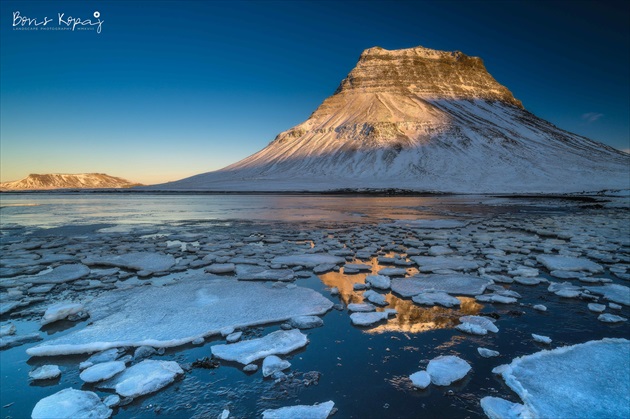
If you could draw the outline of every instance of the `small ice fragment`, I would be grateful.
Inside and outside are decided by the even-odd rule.
[[[517,302],[517,298],[497,294],[496,292],[492,294],[484,294],[476,296],[475,299],[480,302],[496,303],[507,304],[512,304]]]
[[[389,277],[382,275],[368,275],[365,279],[366,283],[370,284],[372,288],[376,288],[385,290],[390,288],[391,284],[391,281]]]
[[[236,266],[232,263],[215,263],[205,268],[205,271],[212,274],[224,274],[231,273],[235,272]]]
[[[552,340],[552,339],[546,336],[535,334],[532,333],[531,335],[535,342],[547,344],[551,344]]]
[[[478,347],[477,350],[480,355],[485,358],[495,357],[500,355],[501,354],[497,351],[491,350],[486,348]]]
[[[627,318],[620,316],[608,313],[606,313],[598,316],[598,320],[605,323],[616,323],[623,322],[627,321]]]
[[[545,305],[539,304],[537,304],[533,306],[534,309],[540,311],[547,311],[547,307]]]
[[[417,388],[421,389],[425,389],[431,382],[431,376],[425,371],[419,371],[409,376],[409,378],[412,382],[412,385]]]
[[[81,312],[84,308],[82,304],[78,303],[64,302],[60,302],[52,305],[47,308],[43,317],[41,320],[41,324],[44,325],[54,322],[58,320],[64,319],[73,314]]]
[[[606,310],[606,306],[602,304],[593,303],[589,303],[588,305],[588,309],[593,312],[600,313],[601,313]]]
[[[534,417],[533,413],[525,406],[521,404],[511,402],[501,398],[488,396],[480,399],[480,404],[484,412],[488,417],[490,419],[526,419]]]
[[[609,303],[609,307],[612,309],[614,309],[618,310],[622,309],[622,306],[618,304],[612,303],[613,302]]]
[[[120,396],[133,398],[158,391],[172,382],[173,382],[176,376],[185,373],[177,362],[171,361],[145,360],[125,370],[113,379],[113,381],[107,383],[106,388],[113,388]]]
[[[249,364],[244,367],[243,366],[243,371],[248,372],[254,372],[258,370],[258,366],[255,364]]]
[[[146,346],[141,346],[135,349],[133,358],[137,361],[142,359],[147,358],[153,355],[157,352],[155,348],[148,346],[144,345]]]
[[[431,377],[431,382],[436,385],[442,386],[446,386],[465,377],[471,369],[471,366],[464,360],[456,356],[448,355],[450,356],[440,356],[430,361],[427,367],[427,372]]]
[[[56,365],[44,365],[30,372],[29,373],[29,377],[34,380],[43,380],[56,378],[60,376],[61,372],[60,368]]]
[[[73,419],[80,418],[103,419],[109,418],[113,411],[107,407],[95,393],[87,391],[76,390],[71,388],[67,388],[40,400],[35,406],[31,415],[33,419],[47,419],[51,418],[60,419]]]
[[[367,303],[352,303],[347,305],[347,307],[349,311],[354,312],[368,312],[375,311],[376,307],[374,305]]]
[[[120,396],[119,396],[115,394],[114,395],[110,395],[106,397],[103,401],[103,402],[107,407],[112,408],[118,406],[121,400]]]
[[[226,336],[226,341],[229,343],[234,343],[240,340],[242,336],[243,332],[241,331],[237,331],[239,332],[234,332]]]
[[[379,276],[380,275],[390,276],[404,276],[407,274],[407,270],[403,268],[384,268],[378,271]]]
[[[338,288],[339,287],[332,287],[330,291],[330,293],[332,296],[336,296],[340,294],[340,292]]]
[[[497,333],[499,330],[494,323],[494,321],[488,317],[471,315],[469,316],[463,316],[458,319],[463,323],[471,323],[477,325],[490,332]]]
[[[229,419],[230,411],[228,409],[224,409],[220,415],[219,415],[217,419]]]
[[[290,362],[282,359],[274,355],[266,356],[263,361],[262,368],[262,373],[264,377],[268,377],[276,372],[285,370],[291,366]]]
[[[313,406],[303,405],[292,406],[275,409],[268,409],[262,412],[263,419],[294,419],[298,418],[307,419],[326,419],[330,414],[334,406],[334,402],[330,401],[318,404]]]
[[[205,341],[206,340],[202,337],[199,337],[195,339],[191,342],[194,345],[200,345],[204,343]]]
[[[88,383],[92,383],[105,380],[110,378],[122,371],[126,368],[125,362],[119,361],[109,361],[111,362],[100,363],[92,366],[88,368],[81,372],[80,376],[81,380]]]
[[[86,368],[90,367],[95,364],[106,362],[115,361],[120,355],[122,351],[117,348],[113,348],[95,354],[91,356],[85,361],[80,363],[79,368],[82,370]]]
[[[432,306],[437,304],[438,305],[449,308],[461,305],[460,300],[444,292],[438,291],[426,291],[412,297],[412,301],[417,304],[422,305]]]
[[[486,335],[488,330],[476,324],[468,323],[469,322],[465,322],[460,324],[455,327],[456,329],[465,333],[467,333],[475,335]]]
[[[316,316],[298,316],[290,319],[289,324],[294,327],[300,329],[308,329],[315,328],[323,326],[323,321],[320,317]]]
[[[16,332],[16,328],[14,324],[13,323],[9,323],[4,325],[0,326],[0,337],[11,335],[14,335]]]
[[[547,268],[550,271],[560,270],[569,271],[586,271],[594,273],[600,272],[604,269],[599,265],[587,259],[557,255],[547,255],[541,254],[536,257],[537,261]]]
[[[431,246],[428,251],[428,254],[432,256],[440,256],[449,254],[454,253],[452,249],[446,246],[434,245],[436,246]]]
[[[389,316],[387,312],[357,312],[350,315],[351,321],[353,325],[360,326],[370,326],[383,320],[387,320]]]
[[[243,341],[237,343],[216,345],[211,348],[213,355],[221,359],[229,361],[235,361],[245,365],[269,355],[280,354],[286,354],[305,346],[308,342],[307,337],[295,328],[287,331],[281,330],[271,333],[261,338]]]
[[[347,261],[343,257],[335,256],[328,254],[299,254],[297,255],[279,256],[271,260],[271,264],[275,264],[291,266],[304,266],[309,268],[313,268],[317,266],[326,264],[335,265],[343,264]]]
[[[363,297],[373,304],[375,304],[381,306],[385,306],[389,304],[386,300],[384,295],[378,293],[378,292],[372,290],[368,290],[363,293]]]

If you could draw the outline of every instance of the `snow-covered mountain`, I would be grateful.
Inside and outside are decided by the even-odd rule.
[[[0,190],[6,191],[15,190],[40,190],[63,189],[90,189],[113,188],[127,188],[140,185],[124,179],[100,173],[88,173],[84,174],[30,174],[26,178],[16,181],[0,183]]]
[[[563,130],[527,111],[508,89],[497,82],[487,71],[481,59],[458,52],[442,52],[421,47],[389,51],[375,46],[363,52],[356,66],[341,83],[335,93],[324,101],[308,120],[280,134],[263,150],[223,169],[152,187],[165,190],[284,191],[393,188],[429,191],[473,193],[572,192],[630,188],[630,155],[584,137]]]

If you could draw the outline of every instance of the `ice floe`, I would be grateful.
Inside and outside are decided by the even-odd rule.
[[[323,321],[320,317],[316,316],[297,316],[289,319],[289,324],[294,327],[300,329],[309,329],[323,326]]]
[[[389,289],[391,285],[391,281],[389,277],[382,275],[368,275],[365,279],[366,283],[370,284],[372,288],[382,289],[384,290]]]
[[[91,383],[102,381],[108,379],[121,372],[125,370],[126,366],[124,362],[120,361],[111,361],[109,362],[99,363],[88,368],[84,370],[80,373],[80,377],[84,382]]]
[[[535,342],[546,344],[551,344],[552,340],[551,338],[546,336],[535,334],[532,333],[531,335]]]
[[[630,307],[630,288],[626,286],[617,284],[608,284],[601,286],[591,286],[583,287],[587,290],[598,295],[602,295],[606,299],[615,303],[622,304]]]
[[[74,281],[84,277],[90,273],[90,269],[86,266],[82,264],[65,264],[67,265],[62,265],[55,268],[51,271],[40,275],[36,275],[23,278],[22,281],[26,283],[37,284],[56,284]]]
[[[304,254],[283,256],[279,256],[272,259],[271,263],[290,266],[303,266],[313,268],[319,265],[329,264],[336,265],[344,264],[347,261],[342,257],[326,254],[319,254],[315,253],[313,254]]]
[[[40,400],[35,406],[30,417],[34,419],[75,419],[79,418],[102,419],[110,418],[112,410],[106,406],[94,392],[84,391],[68,388]]]
[[[499,330],[495,324],[494,325],[494,320],[488,317],[480,316],[471,315],[467,316],[463,316],[459,318],[460,322],[464,323],[473,324],[493,333],[497,333]]]
[[[420,305],[425,305],[429,306],[438,305],[449,308],[457,306],[461,304],[460,300],[444,292],[436,291],[434,292],[430,291],[426,291],[412,297],[412,301]]]
[[[588,259],[558,255],[538,255],[535,259],[550,271],[585,271],[593,273],[597,273],[603,271],[602,266],[593,262]]]
[[[384,320],[387,320],[391,314],[395,314],[394,312],[388,311],[384,311],[382,312],[356,312],[351,314],[350,317],[352,324],[358,326],[370,326]]]
[[[425,371],[419,371],[415,373],[410,375],[409,378],[411,381],[413,386],[420,389],[424,389],[430,385],[431,381],[431,376]]]
[[[126,369],[114,378],[99,386],[101,387],[114,389],[120,396],[124,397],[133,398],[158,391],[174,381],[177,376],[183,374],[184,372],[176,361],[145,360]]]
[[[153,252],[134,252],[121,255],[90,256],[81,261],[86,265],[91,266],[111,266],[150,273],[161,272],[168,271],[176,263],[175,258],[171,255]]]
[[[485,358],[489,358],[498,356],[501,354],[497,351],[491,350],[486,348],[478,347],[477,350],[480,356],[484,357]]]
[[[519,395],[524,404],[532,413],[532,417],[566,418],[564,417],[595,418],[630,417],[630,404],[627,399],[630,392],[630,370],[626,367],[630,356],[630,341],[623,339],[605,339],[555,349],[542,351],[515,359],[502,370],[501,374],[507,385]]]
[[[219,333],[220,329],[248,326],[283,321],[295,316],[325,314],[334,304],[315,291],[300,287],[271,287],[259,282],[243,282],[230,279],[215,278],[202,280],[191,280],[164,287],[139,287],[105,293],[85,305],[91,315],[92,323],[84,328],[28,349],[27,353],[32,356],[42,356],[93,352],[118,347],[149,345],[156,348],[178,346],[202,337]]]
[[[375,306],[369,303],[352,303],[347,305],[347,307],[350,312],[371,312],[376,310]]]
[[[265,357],[262,364],[262,371],[263,377],[267,377],[272,375],[276,372],[284,370],[290,368],[291,364],[290,362],[282,359],[274,355],[270,355]]]
[[[391,290],[404,297],[412,297],[426,291],[441,291],[453,295],[468,295],[473,296],[482,294],[488,285],[493,284],[490,279],[483,278],[467,275],[424,275],[407,278],[396,278],[392,279]]]
[[[465,377],[471,369],[471,366],[464,360],[456,356],[450,355],[446,356],[440,356],[431,360],[427,366],[426,372],[430,375],[432,383],[439,386],[446,386]]]
[[[243,341],[232,344],[224,344],[212,346],[212,354],[218,358],[228,361],[235,361],[245,365],[252,363],[252,362],[270,355],[287,354],[303,347],[307,345],[308,341],[306,336],[297,329],[292,329],[287,331],[283,330],[273,332],[261,338]]]
[[[606,313],[598,316],[598,320],[605,323],[618,323],[627,321],[628,319],[624,317],[608,313]]]
[[[55,365],[44,365],[38,368],[37,368],[29,373],[29,377],[34,380],[43,380],[56,378],[60,376],[61,372],[59,366]]]
[[[522,404],[514,403],[498,397],[487,396],[480,400],[480,404],[484,412],[488,417],[490,419],[529,419],[533,418],[532,412],[523,405]]]
[[[268,409],[262,412],[263,419],[327,419],[334,407],[334,402],[329,401],[312,406],[306,405],[301,405],[285,407],[277,409]]]
[[[461,257],[431,256],[414,256],[409,258],[416,263],[420,272],[432,272],[445,270],[462,271],[470,271],[479,268],[479,263],[476,261],[465,259]]]
[[[385,296],[384,295],[372,290],[368,290],[363,293],[363,297],[371,303],[374,304],[381,306],[385,306],[389,304],[386,300]]]
[[[65,302],[61,302],[52,305],[47,308],[41,320],[41,324],[44,325],[66,318],[71,315],[76,314],[84,310],[84,306],[79,303]]]

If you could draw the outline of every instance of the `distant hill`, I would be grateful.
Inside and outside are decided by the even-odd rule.
[[[86,173],[82,174],[30,174],[26,178],[15,181],[0,183],[0,190],[5,191],[32,190],[76,189],[93,189],[116,188],[127,188],[141,185],[138,183],[134,183],[122,178],[110,176],[102,173]]]

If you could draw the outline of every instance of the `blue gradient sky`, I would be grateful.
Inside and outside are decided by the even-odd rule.
[[[587,1],[502,1],[302,2],[298,1],[204,2],[139,1],[12,2],[0,1],[0,67],[1,90],[0,113],[0,180],[16,180],[32,173],[102,172],[149,184],[173,180],[223,167],[261,149],[279,133],[306,119],[355,65],[362,50],[377,45],[391,50],[421,45],[442,50],[460,50],[469,55],[481,56],[491,74],[521,99],[527,109],[558,126],[622,149],[630,149],[630,25],[625,2]],[[56,24],[58,12],[87,19],[97,10],[103,23],[100,35],[92,31],[13,31],[13,12],[19,10],[23,16],[37,18],[52,17]]]

